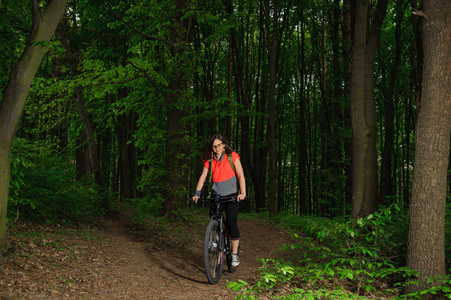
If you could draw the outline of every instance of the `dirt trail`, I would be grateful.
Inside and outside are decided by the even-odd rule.
[[[290,242],[289,234],[259,220],[239,219],[239,227],[241,232],[240,265],[236,273],[229,273],[226,269],[219,283],[215,285],[209,284],[205,276],[202,255],[203,234],[204,226],[186,224],[182,236],[177,236],[180,230],[157,227],[145,231],[135,228],[120,218],[110,218],[103,220],[103,226],[82,234],[78,231],[61,234],[62,229],[42,226],[34,229],[44,234],[27,235],[30,224],[20,225],[12,235],[13,254],[9,256],[0,275],[0,299],[194,299],[234,299],[233,293],[226,287],[229,282],[241,279],[247,282],[254,282],[261,264],[256,258],[273,258],[277,256],[281,246]]]

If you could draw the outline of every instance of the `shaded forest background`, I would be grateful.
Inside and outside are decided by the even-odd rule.
[[[2,60],[0,76],[0,93],[5,94],[12,64],[18,61],[27,45],[45,46],[47,50],[31,86],[12,148],[10,185],[8,205],[8,223],[20,217],[36,221],[70,221],[106,213],[119,205],[130,205],[148,214],[169,217],[180,208],[186,207],[201,171],[200,154],[212,134],[219,133],[228,139],[233,149],[240,154],[247,181],[249,200],[241,205],[244,211],[267,214],[273,219],[279,215],[328,217],[366,217],[381,208],[394,205],[406,213],[410,205],[414,162],[415,132],[422,90],[424,54],[422,39],[422,2],[413,0],[341,1],[239,0],[169,1],[70,0],[50,42],[29,41],[33,10],[31,1],[2,0],[0,4],[0,56]],[[451,184],[448,176],[445,192],[448,198]],[[45,9],[46,2],[34,1],[41,10]],[[360,161],[362,148],[368,150]]]
[[[208,1],[196,6],[185,4],[179,15],[175,14],[174,2],[123,2],[69,1],[68,8],[33,83],[15,141],[13,163],[13,183],[19,183],[27,161],[38,168],[37,158],[48,155],[54,161],[49,165],[73,178],[91,180],[93,171],[99,171],[99,183],[117,199],[144,198],[157,209],[165,202],[184,206],[196,183],[201,170],[200,152],[212,134],[218,132],[225,136],[242,158],[248,180],[251,211],[269,210],[268,190],[273,183],[276,187],[277,211],[326,216],[349,214],[352,206],[351,172],[350,65],[352,25],[351,11],[331,1],[283,1],[279,4],[277,22],[272,15],[265,16],[265,3],[256,1],[223,2]],[[399,1],[389,6],[375,57],[375,101],[377,112],[377,136],[379,203],[409,205],[412,172],[418,79],[415,21],[410,2]],[[3,90],[8,80],[10,67],[20,56],[31,25],[30,4],[17,4],[2,1],[4,39]],[[276,176],[269,181],[269,126],[273,115]],[[86,130],[95,143],[97,163],[92,167]],[[269,46],[276,50],[275,64],[269,61]],[[264,36],[268,34],[276,36],[269,42]],[[177,188],[167,190],[174,179]],[[175,193],[176,200],[169,199],[168,192]],[[11,194],[15,194],[17,185],[13,185]],[[84,118],[92,126],[84,126]],[[276,89],[270,97],[272,84]]]

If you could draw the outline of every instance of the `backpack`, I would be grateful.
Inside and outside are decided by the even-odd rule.
[[[210,185],[211,187],[212,177],[212,166],[213,158],[210,158],[209,161],[210,166],[209,175],[209,179]],[[231,166],[233,171],[236,173],[235,167],[233,163],[233,159],[232,154],[228,155],[227,154],[228,160]]]

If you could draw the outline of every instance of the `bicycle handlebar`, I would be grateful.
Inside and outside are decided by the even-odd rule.
[[[208,201],[213,202],[217,202],[224,203],[233,202],[237,201],[238,196],[229,196],[223,197],[215,196],[217,197],[199,198],[198,197],[197,203],[202,203]],[[192,198],[190,198],[190,202],[193,202]],[[249,198],[246,195],[245,200]]]

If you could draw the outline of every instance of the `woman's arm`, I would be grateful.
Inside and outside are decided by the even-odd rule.
[[[203,170],[198,182],[196,189],[198,191],[202,190],[204,184],[208,175],[209,170],[204,166]],[[193,200],[196,204],[199,197],[199,196],[193,196]]]
[[[244,173],[242,165],[239,158],[237,158],[235,162],[235,167],[239,183],[240,187],[240,193],[238,196],[238,201],[244,200],[246,196],[246,185]]]

